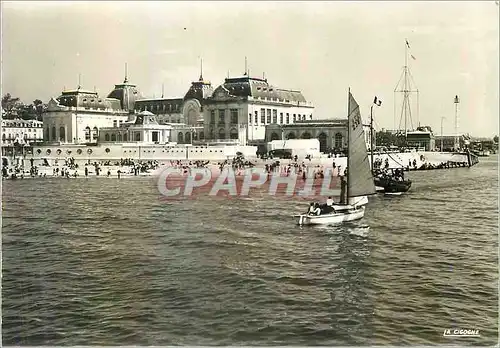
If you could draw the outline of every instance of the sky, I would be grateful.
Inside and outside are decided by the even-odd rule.
[[[490,137],[499,133],[499,7],[495,1],[361,2],[259,2],[130,2],[52,2],[2,1],[2,94],[9,92],[29,104],[36,98],[45,101],[60,95],[62,90],[76,88],[80,74],[82,88],[106,95],[124,79],[124,66],[127,62],[129,81],[136,84],[145,97],[160,97],[163,83],[165,97],[183,97],[192,82],[198,80],[200,73],[200,58],[203,58],[203,77],[216,87],[224,82],[224,78],[243,76],[246,56],[251,77],[267,77],[269,83],[280,88],[299,90],[315,105],[315,116],[321,119],[346,117],[349,87],[360,107],[364,119],[367,123],[374,95],[382,101],[382,106],[374,108],[375,128],[394,129],[405,123],[401,113],[401,94],[393,93],[405,66],[406,38],[410,47],[408,65],[419,94],[411,93],[412,114],[407,126],[430,125],[436,135],[441,134],[441,122],[444,134],[455,134],[455,95],[459,95],[458,116],[459,133]]]

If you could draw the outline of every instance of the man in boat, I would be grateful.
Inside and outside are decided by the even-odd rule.
[[[344,176],[341,176],[341,191],[340,200],[340,204],[346,204],[346,189],[347,183]]]
[[[331,206],[329,207],[333,206],[334,202],[332,197],[330,195],[326,201],[326,206]]]
[[[320,215],[321,213],[321,209],[318,203],[310,203],[310,209],[309,207],[308,215]]]

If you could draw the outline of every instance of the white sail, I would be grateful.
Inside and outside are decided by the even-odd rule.
[[[352,95],[349,91],[348,138],[347,195],[349,198],[369,195],[376,193],[374,182],[370,166],[361,116],[359,106]]]

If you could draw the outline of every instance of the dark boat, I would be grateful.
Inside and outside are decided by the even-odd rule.
[[[411,180],[398,180],[394,173],[388,174],[381,172],[374,172],[374,182],[376,186],[383,189],[382,193],[393,194],[404,193],[408,191],[411,187]]]

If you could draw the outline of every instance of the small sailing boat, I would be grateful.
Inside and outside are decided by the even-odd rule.
[[[293,216],[297,219],[298,225],[339,224],[345,222],[363,219],[365,211],[365,206],[368,202],[367,195],[372,195],[376,193],[366,145],[363,126],[359,106],[352,95],[349,88],[348,101],[348,148],[347,185],[347,198],[346,202],[341,198],[342,203],[332,205],[330,213],[322,213],[315,215],[308,213]]]

